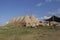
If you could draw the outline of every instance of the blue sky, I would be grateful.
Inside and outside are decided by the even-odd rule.
[[[6,24],[7,21],[12,18],[21,16],[30,15],[35,15],[36,17],[41,19],[48,18],[53,15],[60,16],[60,0],[0,0],[0,25],[2,25]]]

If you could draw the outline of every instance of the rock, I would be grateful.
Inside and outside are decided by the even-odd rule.
[[[12,24],[16,23],[16,18],[12,18],[14,19],[9,20],[8,24]]]
[[[27,27],[31,27],[32,26],[33,27],[39,25],[39,21],[37,20],[36,20],[35,16],[31,15],[33,16],[27,16],[29,15],[21,17],[10,19],[12,20],[9,20],[8,24],[11,25],[15,24],[19,24],[23,25]]]

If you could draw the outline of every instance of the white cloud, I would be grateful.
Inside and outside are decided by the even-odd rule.
[[[5,23],[8,24],[8,21]]]
[[[48,19],[52,16],[44,16],[39,19]]]
[[[42,6],[44,4],[41,3],[39,3],[35,6]]]
[[[0,26],[4,26],[4,25],[8,24],[8,22],[0,21]]]

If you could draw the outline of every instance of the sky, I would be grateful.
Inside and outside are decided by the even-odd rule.
[[[28,15],[34,15],[36,18],[41,19],[46,19],[52,16],[53,15],[60,16],[60,0],[0,0],[0,25],[3,25],[7,23],[11,18],[23,16]]]

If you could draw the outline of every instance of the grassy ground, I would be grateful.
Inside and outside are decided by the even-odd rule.
[[[33,28],[18,27],[17,26],[15,27],[0,27],[0,40],[60,40],[60,28],[58,28],[52,29],[46,26],[46,27]]]

